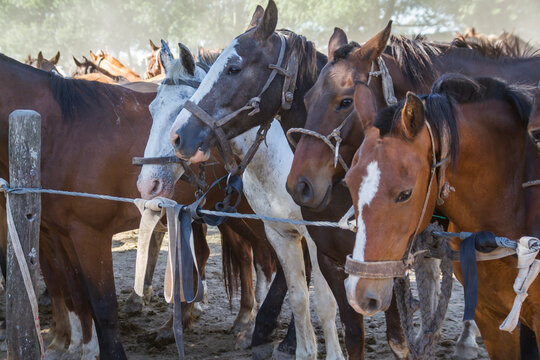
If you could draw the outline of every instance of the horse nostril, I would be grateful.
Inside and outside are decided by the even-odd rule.
[[[311,184],[308,180],[303,177],[300,177],[295,187],[295,191],[297,195],[301,202],[301,203],[305,204],[311,201],[313,197],[313,189]]]
[[[534,142],[539,143],[540,141],[540,129],[534,129],[536,130],[531,130],[530,135],[531,133],[531,136],[534,141]]]
[[[153,186],[150,194],[153,195],[157,194],[157,193],[161,192],[162,188],[162,182],[159,180],[154,180],[153,182]]]
[[[374,294],[369,293],[365,295],[362,307],[367,313],[374,313],[380,310],[381,304],[379,297]]]

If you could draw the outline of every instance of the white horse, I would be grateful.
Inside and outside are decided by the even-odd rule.
[[[200,65],[195,63],[190,51],[184,46],[180,44],[180,59],[174,59],[167,45],[163,43],[160,57],[166,76],[158,89],[156,97],[152,102],[149,107],[153,122],[150,134],[144,154],[144,158],[155,157],[167,157],[174,156],[174,152],[165,136],[168,132],[172,123],[181,110],[185,101],[191,97],[195,91],[197,86],[205,76],[206,72]],[[146,199],[151,199],[159,196],[171,197],[176,183],[184,173],[183,167],[177,163],[167,164],[144,164],[139,175],[137,185],[142,197]],[[250,343],[256,304],[263,301],[269,288],[271,278],[267,278],[261,266],[256,266],[257,279],[255,293],[256,303],[250,308],[241,307],[234,323],[233,330],[238,337],[236,346],[242,348],[248,347]],[[163,333],[169,333],[171,322],[170,320],[163,329]],[[199,303],[195,303],[195,314],[202,312]]]

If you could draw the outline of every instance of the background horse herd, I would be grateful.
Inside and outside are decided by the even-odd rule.
[[[224,283],[230,302],[238,281],[241,288],[240,308],[231,329],[235,339],[230,348],[251,348],[254,357],[314,359],[319,351],[310,313],[309,284],[313,279],[313,303],[322,329],[326,359],[363,359],[366,351],[364,317],[385,311],[387,342],[395,358],[419,357],[409,352],[407,335],[396,299],[393,276],[372,276],[368,270],[351,271],[353,265],[407,259],[418,236],[438,214],[446,219],[438,222],[450,231],[489,232],[516,240],[524,236],[540,237],[539,187],[521,185],[540,179],[540,59],[535,49],[510,33],[488,38],[471,30],[447,43],[391,35],[392,22],[364,43],[350,42],[342,29],[336,28],[329,41],[327,57],[310,40],[289,30],[277,30],[278,9],[272,0],[264,9],[258,5],[247,28],[222,51],[198,50],[196,58],[184,44],[179,44],[179,59],[174,58],[167,42],[152,46],[144,79],[102,50],[81,59],[73,58],[77,70],[66,78],[55,68],[61,53],[48,60],[40,52],[35,60],[29,56],[25,65],[0,53],[0,116],[1,121],[0,177],[8,178],[8,115],[16,109],[33,109],[42,116],[42,187],[142,199],[169,198],[180,204],[192,204],[211,183],[228,175],[230,165],[251,157],[242,174],[243,194],[236,211],[290,219],[340,221],[352,206],[356,216],[356,232],[342,229],[230,218],[217,226],[221,235]],[[136,228],[141,215],[134,205],[45,194],[42,199],[40,263],[52,310],[52,322],[46,338],[47,358],[126,359],[120,328],[115,275],[125,270],[113,265],[112,235]],[[509,332],[498,329],[514,305],[517,257],[477,262],[478,298],[474,317],[490,359],[538,358],[540,286],[536,280],[529,289],[519,317],[519,329]],[[152,280],[165,232],[159,225],[152,234],[144,279],[144,297],[131,293],[122,311],[130,314],[140,312],[153,296]],[[202,275],[209,256],[206,225],[193,221],[192,226],[196,260]],[[467,318],[454,355],[463,358],[477,357],[475,324]],[[286,337],[272,350],[272,339],[286,294],[292,313]],[[212,209],[224,199],[225,182],[206,193],[204,208]],[[188,328],[201,309],[199,304],[182,304],[184,326]],[[133,156],[168,160],[143,163],[140,173],[132,164]],[[172,318],[160,330],[158,337],[172,339]],[[2,220],[2,248],[6,249],[7,227]],[[459,262],[453,262],[455,277],[463,281]],[[260,126],[264,131],[258,148],[253,146]],[[459,250],[460,240],[452,239],[452,247]],[[6,257],[2,251],[2,269],[5,275]],[[436,300],[437,287],[428,295]]]

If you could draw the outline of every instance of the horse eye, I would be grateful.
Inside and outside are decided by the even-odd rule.
[[[344,109],[349,107],[353,104],[353,100],[349,98],[346,98],[341,101],[337,109],[338,110]]]
[[[233,65],[229,67],[227,73],[230,75],[238,74],[241,70],[238,66]]]
[[[407,201],[410,197],[412,193],[412,190],[405,190],[400,193],[395,200],[396,203],[403,202]]]

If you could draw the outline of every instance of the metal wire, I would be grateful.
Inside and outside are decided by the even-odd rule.
[[[263,215],[251,214],[230,213],[226,212],[199,209],[198,211],[204,214],[237,218],[242,218],[298,225],[324,227],[331,227],[353,231],[347,224],[340,224],[339,222],[319,221],[310,221],[295,219],[277,218]],[[135,199],[129,198],[80,192],[75,192],[49,189],[33,188],[10,188],[6,180],[0,178],[0,189],[10,194],[21,194],[40,193],[78,197],[98,199],[130,203],[135,203]],[[162,203],[158,205],[162,208],[173,207],[179,204],[175,203]]]

